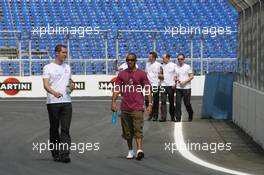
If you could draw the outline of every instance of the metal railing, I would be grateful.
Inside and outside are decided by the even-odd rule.
[[[123,47],[121,42],[123,33],[127,35],[138,33],[146,35],[150,35],[149,41],[144,41],[151,43],[151,50],[144,50],[147,56],[149,51],[155,51],[160,52],[157,47],[158,39],[160,36],[168,31],[144,30],[118,30],[114,31],[106,30],[98,30],[100,34],[99,38],[102,40],[97,42],[102,42],[104,47],[100,48],[100,52],[103,52],[101,58],[89,58],[89,59],[81,57],[77,59],[71,57],[71,45],[72,35],[65,36],[65,42],[68,48],[68,52],[67,61],[74,68],[74,63],[80,63],[83,71],[78,71],[72,70],[77,74],[82,74],[84,75],[92,73],[96,73],[96,71],[87,71],[87,65],[92,63],[91,68],[96,62],[105,63],[102,65],[104,74],[115,74],[115,69],[112,67],[117,67],[116,61],[120,63],[124,62],[124,54],[120,49]],[[5,59],[9,56],[1,53],[0,58],[0,75],[4,75],[6,71],[6,66],[15,71],[9,71],[11,75],[28,76],[40,74],[42,73],[42,69],[44,65],[52,61],[54,56],[53,51],[48,49],[44,50],[32,50],[32,38],[35,37],[32,33],[28,34],[23,34],[17,31],[0,31],[0,33],[4,33],[6,35],[13,33],[13,38],[8,37],[7,39],[0,36],[0,40],[15,40],[16,42],[17,55],[16,59]],[[187,63],[190,64],[196,74],[202,75],[211,71],[210,67],[219,65],[225,67],[225,62],[236,62],[231,64],[237,64],[236,59],[232,58],[204,58],[204,36],[201,36],[200,43],[199,54],[196,50],[196,57],[194,57],[194,43],[193,39],[194,35],[190,34],[187,41],[189,47],[188,52],[189,57],[185,59]],[[111,56],[109,50],[109,36],[116,32],[116,36],[114,38],[115,53],[115,57]],[[137,62],[142,63],[141,69],[146,64],[147,58],[139,58]],[[49,58],[42,59],[37,59],[33,58],[33,55],[37,55],[41,58],[43,55],[47,55]],[[26,49],[22,49],[22,41],[24,46],[26,43]],[[176,58],[170,58],[173,62],[177,62]],[[238,71],[235,65],[233,70],[233,72]],[[129,45],[129,41],[127,40],[125,44]],[[28,59],[23,59],[24,56],[28,57]],[[39,66],[35,66],[38,62]],[[93,38],[92,38],[95,42],[97,41]],[[157,59],[161,62],[163,60]],[[217,62],[219,64],[212,64]],[[177,52],[177,50],[172,52]],[[223,72],[225,69],[223,67]],[[114,69],[113,71],[110,70]]]
[[[0,75],[13,76],[28,76],[41,75],[44,66],[49,63],[55,61],[51,59],[32,59],[28,60],[18,59],[0,59]],[[117,65],[115,59],[74,59],[69,60],[69,59],[65,61],[70,65],[72,69],[72,73],[76,75],[101,74],[105,74],[110,75],[116,74],[116,68],[126,60],[119,60]],[[205,58],[186,58],[186,63],[189,64],[193,61],[193,71],[195,75],[203,75],[210,72],[237,72],[237,61],[232,58],[209,58],[211,59]],[[148,58],[139,58],[137,63],[141,69],[145,69],[146,61],[147,63]],[[171,62],[177,63],[177,58],[171,58]],[[101,68],[99,72],[96,65],[97,63]],[[2,69],[4,64],[6,69],[10,69],[7,71]],[[162,62],[161,58],[156,61]],[[8,74],[3,72],[10,72]]]

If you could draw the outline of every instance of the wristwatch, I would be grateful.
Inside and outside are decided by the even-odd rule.
[[[151,106],[154,104],[150,103],[147,105]]]

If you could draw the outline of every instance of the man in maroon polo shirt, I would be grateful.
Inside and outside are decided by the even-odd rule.
[[[144,97],[143,90],[147,96],[150,103],[146,110],[151,113],[152,108],[152,104],[151,87],[147,76],[144,71],[136,68],[137,56],[133,53],[129,53],[126,58],[126,61],[129,67],[123,71],[119,73],[115,83],[114,90],[112,97],[112,103],[111,110],[115,112],[117,111],[117,106],[116,101],[120,93],[122,97],[121,108],[121,122],[123,134],[123,138],[128,141],[127,142],[129,150],[128,152],[127,159],[132,159],[135,157],[132,145],[133,145],[133,137],[135,138],[137,147],[137,152],[136,159],[140,160],[144,157],[143,146],[142,139],[143,141],[144,109]]]

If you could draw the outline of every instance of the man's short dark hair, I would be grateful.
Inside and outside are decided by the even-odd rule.
[[[66,45],[61,44],[57,44],[59,45],[56,45],[55,49],[55,53],[58,52],[62,51],[61,50],[61,48],[66,48],[67,49]]]
[[[148,53],[151,55],[156,59],[158,57],[156,52],[152,51]]]
[[[130,55],[133,56],[134,59],[137,60],[137,57],[135,53],[128,53],[126,57],[127,59],[129,55],[130,57]]]
[[[180,53],[177,55],[177,59],[179,56],[183,56],[184,60],[185,59],[185,55],[182,53]]]
[[[170,55],[166,53],[164,54],[165,58],[169,58],[170,60]]]

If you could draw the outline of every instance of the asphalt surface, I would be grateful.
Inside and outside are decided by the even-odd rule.
[[[67,175],[91,174],[106,175],[106,174],[151,175],[167,174],[192,175],[227,174],[222,172],[207,168],[190,161],[185,158],[177,151],[168,150],[165,145],[171,143],[175,143],[175,136],[174,134],[175,124],[168,121],[164,123],[148,121],[144,122],[144,147],[145,157],[142,161],[132,160],[126,160],[127,148],[126,144],[121,137],[121,128],[119,122],[115,125],[111,124],[111,115],[109,98],[79,98],[73,102],[73,116],[71,126],[71,135],[73,143],[79,144],[80,149],[76,151],[71,151],[71,163],[67,164],[52,161],[50,151],[44,151],[41,153],[34,148],[33,143],[47,143],[48,137],[49,125],[48,116],[45,103],[45,99],[18,99],[12,100],[4,99],[0,99],[0,175],[42,175],[46,174]],[[230,121],[220,121],[209,119],[200,119],[201,98],[193,98],[192,102],[195,113],[195,117],[193,122],[186,122],[186,113],[184,113],[182,125],[183,133],[185,142],[206,143],[231,143],[232,150],[228,151],[218,151],[212,154],[212,151],[196,150],[191,150],[192,154],[203,160],[219,166],[252,174],[264,174],[264,154],[262,149],[252,141],[252,140]],[[90,143],[87,150],[83,150],[81,143]]]

